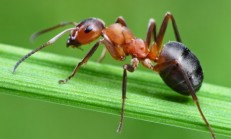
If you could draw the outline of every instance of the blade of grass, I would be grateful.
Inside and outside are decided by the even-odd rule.
[[[66,84],[58,85],[58,80],[66,78],[71,72],[79,59],[40,52],[34,55],[22,63],[14,75],[12,71],[14,65],[22,56],[26,54],[29,50],[3,44],[0,44],[0,92],[3,93],[39,99],[60,104],[68,105],[101,112],[120,115],[121,107],[121,95],[122,67],[116,67],[108,65],[91,62],[88,62],[87,66],[82,66],[76,76]],[[125,106],[125,117],[128,117],[152,122],[164,124],[196,130],[209,132],[201,118],[191,97],[184,97],[172,91],[164,84],[159,76],[149,71],[146,72],[137,70],[134,74],[128,73],[127,94],[127,98]],[[210,84],[204,83],[201,89],[197,94],[203,111],[214,130],[216,134],[231,136],[231,89]]]

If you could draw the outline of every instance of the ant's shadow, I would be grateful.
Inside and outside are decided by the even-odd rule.
[[[160,88],[159,90],[160,86],[164,86],[162,84],[160,85],[161,84],[156,84],[149,87],[144,87],[140,88],[140,86],[138,87],[134,85],[131,84],[127,86],[128,90],[133,90],[132,93],[139,94],[145,96],[157,98],[164,100],[165,100],[177,103],[187,103],[192,100],[190,96],[185,96],[173,91],[169,89],[167,89],[167,85],[165,88],[161,89]],[[159,88],[157,89],[154,88]],[[162,90],[167,90],[165,91]]]
[[[156,92],[158,93],[153,94],[153,96],[161,99],[170,101],[178,103],[186,103],[190,101],[191,99],[189,97],[175,94],[174,95],[169,93],[168,94],[160,93]]]

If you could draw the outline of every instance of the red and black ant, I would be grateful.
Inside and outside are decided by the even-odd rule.
[[[140,62],[141,62],[143,66],[159,73],[164,82],[173,90],[183,95],[191,95],[195,103],[202,118],[209,129],[213,139],[215,139],[214,133],[210,125],[206,119],[200,107],[196,93],[200,89],[203,79],[203,72],[199,61],[195,55],[182,43],[174,17],[171,13],[167,12],[161,25],[159,32],[156,34],[156,23],[154,19],[150,19],[148,26],[148,32],[147,30],[146,40],[136,38],[128,28],[125,21],[122,17],[118,17],[115,23],[106,28],[102,20],[95,18],[86,19],[79,23],[71,22],[66,22],[41,31],[33,35],[33,39],[42,34],[60,27],[72,24],[75,28],[70,28],[63,31],[38,48],[32,51],[19,60],[15,65],[13,71],[14,72],[20,63],[36,52],[52,44],[63,35],[68,32],[70,32],[70,36],[67,42],[67,46],[78,47],[82,45],[90,43],[101,36],[103,37],[98,41],[95,44],[73,71],[65,80],[60,80],[59,83],[65,83],[73,77],[81,66],[83,64],[87,62],[88,60],[98,48],[99,44],[103,44],[105,47],[99,60],[100,61],[103,59],[107,50],[114,59],[122,61],[129,55],[132,57],[131,64],[125,64],[123,67],[122,94],[122,106],[120,122],[117,132],[121,132],[124,116],[124,108],[126,96],[126,91],[127,71],[134,72]],[[176,40],[177,41],[171,41],[166,44],[162,44],[166,29],[169,21],[171,20]],[[151,43],[153,36],[154,42]],[[153,62],[157,63],[154,66]]]

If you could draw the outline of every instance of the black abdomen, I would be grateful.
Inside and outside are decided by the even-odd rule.
[[[165,44],[159,57],[160,60],[164,60],[165,62],[170,61],[176,60],[178,64],[171,65],[159,72],[160,75],[164,82],[171,88],[177,92],[182,94],[185,95],[190,95],[190,91],[187,85],[181,70],[180,67],[182,67],[182,70],[186,73],[189,80],[195,92],[196,92],[200,89],[203,79],[203,72],[200,64],[196,56],[187,48],[181,43],[177,42],[170,42],[166,44]]]

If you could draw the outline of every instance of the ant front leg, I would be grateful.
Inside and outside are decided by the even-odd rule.
[[[97,49],[99,45],[101,42],[102,41],[98,41],[91,49],[84,58],[83,58],[81,62],[79,62],[73,71],[72,74],[69,75],[68,78],[67,78],[63,80],[59,80],[60,85],[61,84],[64,84],[65,83],[69,80],[75,75],[77,71],[82,65],[83,64],[87,62],[88,60],[93,54]]]
[[[123,74],[122,89],[122,101],[121,116],[120,121],[117,131],[119,133],[121,132],[123,123],[124,115],[124,109],[126,96],[126,92],[127,76],[127,71],[132,72],[134,72],[137,66],[138,66],[139,60],[137,58],[133,58],[131,61],[131,65],[129,64],[125,64],[123,68],[124,70],[123,69]]]
[[[116,19],[115,23],[118,23],[122,25],[123,26],[127,27],[127,26],[126,22],[122,16],[120,16]],[[106,52],[106,48],[103,48],[103,49],[100,56],[97,61],[98,62],[102,62],[105,57],[107,50]]]
[[[119,60],[124,60],[126,56],[125,52],[124,52],[122,47],[115,45],[112,43],[106,34],[103,35],[104,38],[101,42],[103,43],[110,54],[114,59]]]

